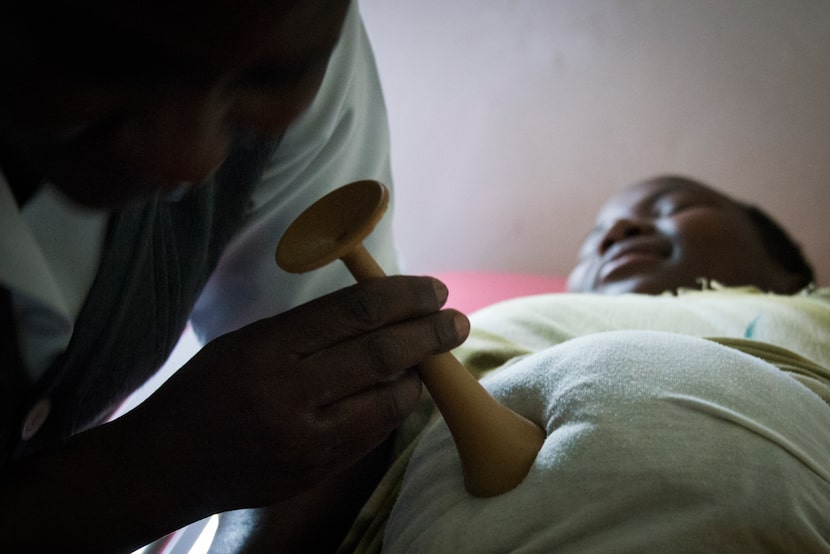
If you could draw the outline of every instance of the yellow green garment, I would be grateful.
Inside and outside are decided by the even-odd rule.
[[[531,355],[575,338],[608,331],[629,330],[658,331],[705,338],[761,359],[777,367],[830,404],[830,304],[830,289],[812,289],[790,296],[763,293],[753,288],[726,288],[713,284],[704,290],[682,290],[677,293],[658,296],[632,295],[611,296],[580,294],[556,294],[527,297],[500,303],[471,315],[472,329],[470,337],[455,353],[468,369],[479,378]],[[420,433],[430,418],[431,408],[427,398],[421,411],[413,416],[402,429],[399,439],[399,456],[362,511],[340,552],[380,552],[386,519],[396,500],[407,465]]]

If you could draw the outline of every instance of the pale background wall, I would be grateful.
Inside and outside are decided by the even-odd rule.
[[[390,113],[396,186],[397,239],[409,272],[469,269],[521,271],[564,275],[602,200],[622,185],[660,172],[680,172],[705,180],[740,198],[752,199],[772,212],[799,238],[817,267],[820,284],[830,284],[830,0],[359,0],[375,49]]]

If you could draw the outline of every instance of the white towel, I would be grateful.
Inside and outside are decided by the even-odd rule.
[[[384,552],[489,553],[755,552],[830,552],[830,407],[806,387],[762,360],[700,338],[655,331],[612,331],[577,338],[534,354],[484,379],[485,386],[507,405],[546,428],[548,436],[526,480],[511,492],[491,499],[473,498],[464,491],[459,459],[443,421],[426,432],[411,461],[384,536]]]

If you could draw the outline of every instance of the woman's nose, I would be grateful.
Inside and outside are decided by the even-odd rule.
[[[655,229],[653,223],[649,220],[641,218],[623,217],[615,220],[613,224],[606,231],[599,243],[599,253],[603,254],[609,250],[613,245],[625,239],[643,235],[649,235],[654,233]]]
[[[196,91],[184,89],[166,89],[147,99],[128,113],[120,126],[116,143],[117,154],[136,171],[172,183],[186,182],[199,183],[215,172],[227,157],[232,138],[228,117],[232,104],[216,90]]]

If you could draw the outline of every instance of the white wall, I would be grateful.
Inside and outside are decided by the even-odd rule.
[[[817,268],[820,284],[830,284],[830,237],[826,223],[830,210],[830,1],[819,0],[359,0],[375,48],[390,114],[396,182],[397,237],[409,273],[468,268],[566,274],[602,200],[622,185],[660,172],[678,172],[697,177],[741,198],[752,199],[772,212],[800,239]]]

